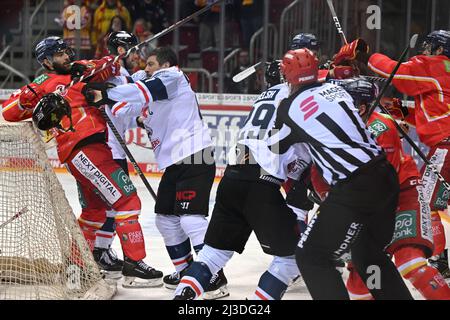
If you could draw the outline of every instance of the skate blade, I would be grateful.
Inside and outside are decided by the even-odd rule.
[[[100,270],[101,273],[104,279],[113,280],[117,280],[121,278],[122,276],[122,271],[110,271]]]
[[[229,292],[229,291],[226,285],[225,285],[214,291],[209,291],[204,293],[203,295],[203,299],[206,300],[215,300],[227,297],[230,295]]]
[[[169,284],[164,283],[164,287],[167,289],[171,290],[175,290],[177,288],[178,284],[175,285]]]
[[[150,279],[143,279],[135,277],[130,277],[124,276],[123,280],[122,287],[127,288],[146,288],[157,287],[161,287],[163,284],[162,278]]]

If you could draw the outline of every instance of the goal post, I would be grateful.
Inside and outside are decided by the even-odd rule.
[[[115,285],[110,285],[104,281],[78,225],[76,218],[67,200],[63,189],[55,174],[47,157],[44,144],[30,121],[11,123],[0,119],[0,300],[9,299],[43,299],[47,300],[62,299],[111,299],[116,291]]]

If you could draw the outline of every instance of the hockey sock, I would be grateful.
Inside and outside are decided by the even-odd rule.
[[[191,265],[187,270],[185,274],[180,281],[180,282],[175,291],[175,296],[180,294],[184,288],[189,286],[193,289],[195,293],[197,298],[201,296],[209,285],[213,274],[205,263],[201,262],[194,261]]]
[[[179,272],[183,270],[189,266],[192,261],[191,247],[189,238],[183,242],[179,244],[171,246],[166,246],[167,251],[174,265],[177,272]]]
[[[95,245],[96,237],[96,233],[98,229],[97,227],[87,221],[82,219],[78,219],[78,223],[80,227],[85,239],[87,242],[91,251],[93,251]]]
[[[208,222],[205,216],[201,215],[182,215],[180,218],[180,225],[184,232],[189,238],[195,251],[197,254],[202,249],[204,241],[204,237],[208,226]]]
[[[444,252],[446,239],[445,238],[445,233],[443,225],[438,211],[431,211],[431,215],[432,225],[433,236],[434,250],[432,256],[437,256]]]
[[[114,237],[115,229],[115,212],[113,211],[108,211],[106,212],[107,216],[105,223],[102,225],[101,229],[97,231],[96,235],[95,244],[95,248],[97,248],[108,249],[111,245],[113,241]]]
[[[124,255],[132,260],[137,261],[144,259],[146,255],[145,249],[145,245],[142,230],[137,216],[130,216],[130,217],[116,221],[116,230],[119,236],[121,243],[122,248]]]
[[[199,251],[200,252],[204,245],[202,242],[201,244],[194,246],[194,250],[197,255],[198,255]]]
[[[414,287],[420,292],[425,299],[430,300],[450,300],[450,289],[442,275],[434,268],[427,265],[424,252],[419,247],[411,247],[402,247],[394,253],[396,264],[401,274],[405,279],[409,280]]]
[[[251,300],[281,300],[288,286],[289,285],[280,280],[268,271],[264,272],[259,281],[258,286]]]
[[[346,285],[347,289],[352,300],[374,300],[368,289],[366,285],[357,272],[354,268],[351,262],[349,262],[347,268],[349,271],[349,276],[347,280]]]

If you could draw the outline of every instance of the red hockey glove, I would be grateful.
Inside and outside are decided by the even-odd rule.
[[[334,57],[333,61],[334,65],[339,65],[343,63],[344,61],[348,61],[355,60],[357,56],[358,52],[368,53],[369,51],[369,47],[366,42],[362,39],[358,39],[348,44],[343,46],[340,50]]]
[[[32,83],[27,85],[22,88],[22,92],[20,93],[19,102],[20,106],[27,109],[33,109],[39,101],[44,95],[45,93],[40,87],[40,86],[35,83]]]
[[[335,66],[334,68],[330,70],[330,77],[334,79],[346,79],[358,76],[359,75],[359,71],[351,66]]]
[[[107,56],[99,60],[80,60],[72,63],[71,72],[72,79],[79,78],[84,75],[85,76],[89,75],[94,69],[100,69],[104,63],[109,63],[114,59],[110,56]],[[103,70],[94,74],[93,76],[85,78],[82,82],[88,82],[92,81],[96,82],[100,82],[104,81],[113,76],[120,75],[120,64],[121,63],[117,62],[108,66]]]
[[[407,107],[403,106],[402,102],[401,100],[397,98],[393,98],[392,100],[392,104],[387,104],[386,108],[392,116],[396,119],[403,120],[408,116],[409,112]]]

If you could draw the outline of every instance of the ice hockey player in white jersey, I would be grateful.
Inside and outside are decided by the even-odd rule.
[[[385,154],[376,143],[359,116],[350,95],[344,89],[332,84],[323,84],[318,81],[318,60],[310,50],[304,49],[287,51],[281,63],[282,74],[291,87],[290,97],[281,103],[277,111],[276,128],[284,129],[290,132],[288,136],[280,142],[280,151],[288,149],[292,144],[306,143],[312,159],[319,172],[331,187],[327,197],[320,207],[320,214],[310,221],[298,244],[296,252],[297,263],[306,285],[313,299],[350,299],[340,274],[335,268],[332,261],[351,251],[353,261],[360,276],[365,282],[369,277],[367,270],[368,265],[378,265],[380,272],[380,285],[371,289],[372,295],[377,299],[412,299],[411,295],[392,262],[383,250],[392,238],[395,221],[395,211],[398,199],[399,187],[395,170],[387,160]]]
[[[177,272],[163,278],[166,287],[173,289],[178,285],[181,273],[188,267],[192,260],[191,243],[196,253],[202,248],[208,221],[209,197],[215,174],[215,164],[211,139],[207,125],[203,122],[196,97],[185,74],[179,69],[176,54],[169,47],[160,47],[150,53],[145,70],[148,76],[145,80],[138,81],[133,84],[121,85],[111,89],[104,88],[101,92],[101,99],[97,100],[100,92],[91,92],[86,95],[95,104],[119,102],[111,111],[117,118],[132,112],[134,108],[148,107],[149,114],[143,124],[148,133],[159,169],[166,169],[158,188],[155,209],[157,227],[164,239],[167,250]],[[219,290],[216,295],[212,293],[211,298],[222,297],[228,295],[226,287],[227,280],[222,270],[217,270],[218,274],[214,279],[209,291]]]
[[[205,238],[205,245],[193,263],[188,269],[181,280],[175,292],[175,300],[186,300],[200,298],[212,275],[225,266],[235,252],[242,253],[250,234],[254,231],[264,252],[274,256],[273,262],[261,278],[255,296],[260,299],[281,299],[290,281],[299,274],[294,257],[295,246],[298,242],[300,233],[298,229],[297,217],[288,206],[280,190],[281,183],[286,180],[290,167],[287,165],[299,159],[304,159],[297,168],[300,172],[307,166],[309,155],[303,145],[293,146],[280,155],[279,152],[274,153],[267,144],[273,145],[289,132],[271,132],[275,119],[278,103],[288,95],[288,87],[284,84],[278,84],[263,92],[255,103],[243,127],[239,132],[237,146],[230,151],[229,163],[218,187],[215,205]],[[274,62],[273,67],[279,63]]]

